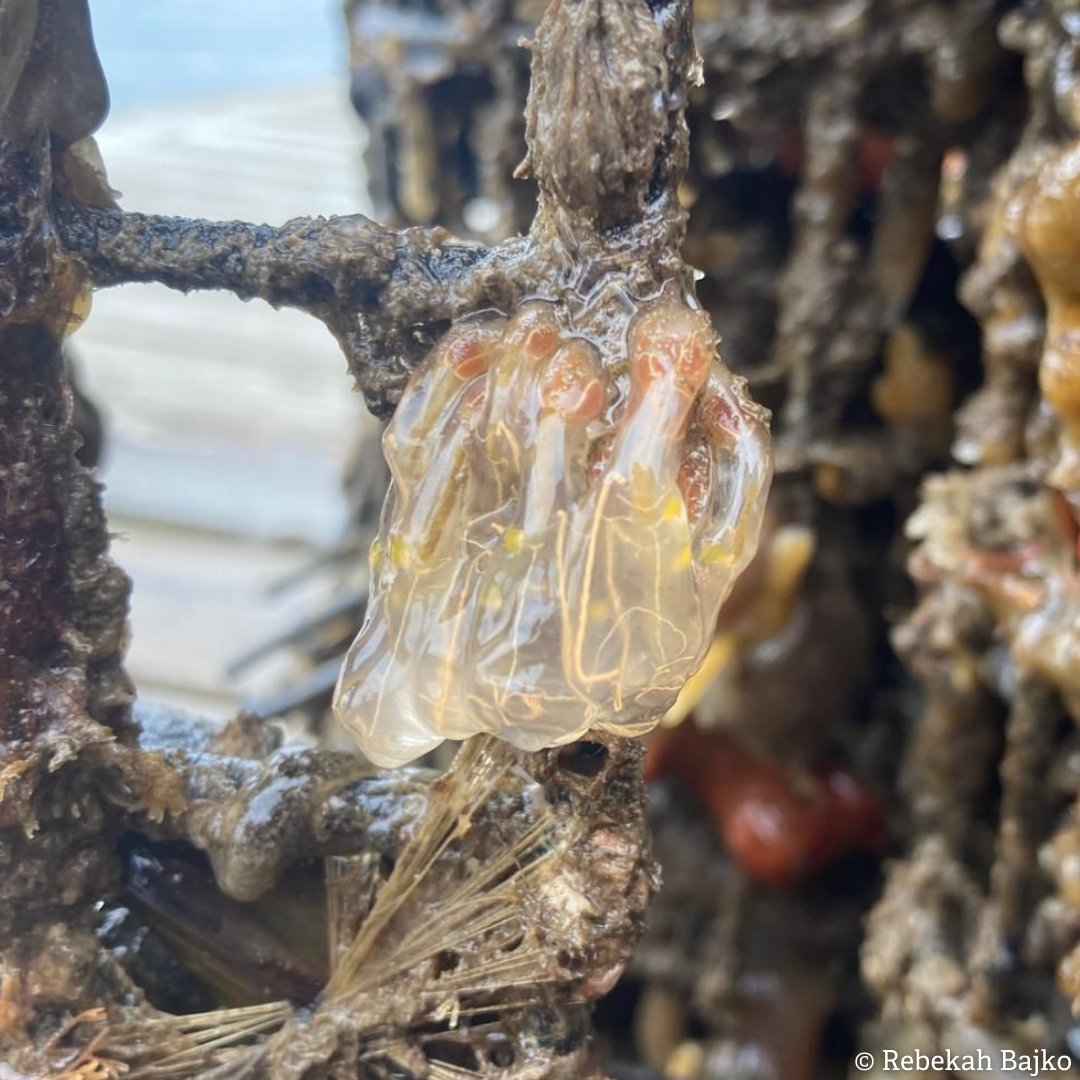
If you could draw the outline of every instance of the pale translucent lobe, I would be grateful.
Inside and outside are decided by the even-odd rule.
[[[465,322],[451,329],[409,384],[383,442],[393,477],[379,537],[372,550],[372,587],[367,618],[343,665],[334,710],[368,757],[382,766],[402,765],[447,739],[489,731],[528,751],[571,741],[593,728],[638,735],[659,721],[709,647],[719,607],[755,549],[770,475],[768,435],[761,415],[720,361],[704,316],[680,303],[656,301],[629,323],[624,357],[601,357],[594,345],[560,326],[554,306],[539,302],[524,305],[512,318]],[[622,371],[622,392],[606,373]]]

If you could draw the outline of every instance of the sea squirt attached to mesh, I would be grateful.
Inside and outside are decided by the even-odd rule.
[[[678,299],[646,302],[627,321],[614,356],[577,332],[562,306],[532,300],[507,317],[477,317],[453,325],[409,383],[383,441],[393,478],[378,538],[371,551],[371,591],[366,621],[346,657],[335,697],[335,713],[370,759],[387,768],[409,762],[442,742],[487,731],[526,751],[571,742],[594,728],[625,735],[641,734],[659,722],[708,649],[720,606],[755,549],[771,472],[766,417],[719,359],[715,337],[704,314]]]

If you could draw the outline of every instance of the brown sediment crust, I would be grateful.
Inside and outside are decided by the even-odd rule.
[[[1074,287],[1054,252],[1075,242],[1069,167],[1077,127],[1073,15],[1055,3],[736,3],[695,3],[705,83],[694,87],[682,4],[560,4],[583,22],[546,27],[536,73],[553,97],[535,100],[528,124],[552,149],[529,168],[544,188],[531,234],[536,188],[508,180],[524,154],[526,58],[512,43],[539,20],[541,4],[424,4],[426,23],[409,3],[354,2],[354,100],[373,123],[376,193],[392,221],[425,228],[398,234],[358,218],[264,226],[195,223],[120,213],[64,184],[54,214],[58,236],[99,284],[160,279],[180,288],[216,286],[313,311],[334,330],[371,405],[384,414],[446,323],[479,306],[508,311],[545,281],[648,295],[666,280],[688,281],[676,251],[689,212],[685,257],[705,273],[698,292],[723,334],[724,356],[776,412],[781,449],[769,542],[726,626],[732,655],[701,716],[747,749],[787,768],[794,790],[804,791],[818,763],[840,757],[877,786],[891,812],[895,843],[879,898],[876,865],[848,863],[788,892],[752,887],[701,815],[670,787],[657,789],[658,853],[670,871],[621,1001],[640,988],[639,1043],[672,1075],[722,1076],[749,1054],[792,1075],[813,1075],[839,1032],[869,1049],[1057,1046],[1071,1026],[1066,999],[1077,996],[1080,893],[1076,887],[1075,560],[1064,458],[1075,394],[1043,335],[1071,327]],[[252,809],[289,779],[283,757],[253,764],[234,751],[174,765],[191,784],[207,769],[229,810],[147,823],[142,795],[125,821],[155,839],[188,840],[216,855],[239,893],[269,895],[302,847],[351,858],[334,829],[315,830],[342,791],[352,792],[344,821],[373,824],[378,782],[347,780],[332,756],[307,760],[292,798],[273,802],[290,827],[278,833]],[[58,801],[35,843],[11,833],[20,864],[42,869],[19,895],[38,896],[67,855],[34,864],[33,850],[96,852],[93,872],[72,872],[72,897],[109,889],[116,812],[95,813],[88,795],[78,833]],[[581,1013],[561,999],[558,1009],[502,1019],[498,1034],[558,1075],[588,1069]],[[63,1002],[65,973],[102,957],[87,932],[30,935],[18,962]],[[577,107],[610,90],[618,100],[617,123],[587,116],[586,137],[550,101]],[[486,1065],[491,1033],[467,1029],[461,1047],[436,1046],[436,1061]],[[324,1036],[319,1069],[348,1055],[349,1027],[330,1016],[304,1037]],[[614,14],[614,36],[648,45],[621,81],[623,50],[595,32],[600,13]],[[301,636],[324,664],[345,646],[330,622]],[[47,262],[32,244],[16,302],[29,305]],[[775,536],[808,536],[813,556],[797,574]],[[685,142],[679,94],[686,94],[691,135],[688,174],[673,197]],[[950,469],[948,446],[969,470],[917,490],[924,474]],[[23,170],[39,220],[49,178]],[[436,226],[481,236],[490,246],[455,243]],[[433,1064],[414,1043],[403,1060],[417,1073]],[[411,834],[403,817],[386,847],[398,851]],[[610,941],[627,947],[641,907]],[[650,77],[667,90],[669,108],[643,91]],[[581,63],[588,78],[568,89],[564,71]],[[607,1022],[618,1053],[627,1054],[624,1030]],[[326,686],[311,691],[312,713],[326,708]],[[55,775],[72,779],[89,751]],[[642,791],[619,788],[637,814]],[[907,539],[901,524],[922,505]]]
[[[117,211],[88,137],[102,112],[78,110],[106,97],[90,44],[86,8],[10,1],[0,11],[19,32],[21,68],[9,77],[0,168],[6,169],[8,268],[0,282],[3,355],[4,582],[8,596],[0,645],[5,729],[1,812],[5,903],[1,1044],[17,1073],[104,1073],[204,1075],[220,1064],[250,1076],[338,1075],[340,1070],[448,1075],[466,1059],[481,1073],[582,1076],[594,1069],[585,1004],[609,990],[628,960],[656,882],[644,817],[640,746],[613,738],[527,756],[481,740],[446,777],[367,777],[347,755],[282,750],[242,721],[209,742],[193,722],[170,717],[140,738],[122,665],[128,582],[109,561],[98,486],[78,461],[59,343],[84,310],[89,287],[151,279],[182,289],[212,287],[312,311],[336,333],[372,405],[389,409],[407,374],[448,321],[477,309],[510,306],[538,287],[606,296],[652,296],[667,280],[690,281],[676,251],[684,220],[673,191],[685,155],[684,90],[695,66],[686,5],[678,4],[658,22],[642,3],[638,30],[613,37],[610,58],[658,78],[662,106],[633,137],[654,147],[619,172],[627,210],[616,223],[581,195],[596,185],[551,144],[534,148],[547,200],[532,235],[490,250],[450,242],[443,232],[395,231],[358,219],[290,223],[282,228],[149,217]],[[337,945],[331,982],[310,1017],[283,1000],[177,1019],[155,1011],[94,932],[100,906],[119,918],[124,903],[192,969],[234,986],[220,931],[204,935],[205,962],[185,950],[201,948],[195,916],[212,897],[197,852],[207,854],[238,949],[260,949],[259,912],[272,912],[274,887],[306,860],[328,858],[329,922]],[[538,108],[553,122],[564,108],[591,110],[596,101],[560,102],[556,88],[537,77]],[[574,35],[571,15],[554,10],[536,62]],[[190,884],[190,907],[161,893],[168,866]],[[461,947],[452,965],[430,930],[457,924]],[[271,984],[287,988],[310,967],[284,958]],[[258,903],[248,941],[228,895]],[[392,866],[422,859],[403,887]],[[595,334],[614,333],[599,303]],[[354,937],[364,964],[345,967]],[[486,878],[480,868],[504,863],[506,873]],[[64,87],[60,58],[73,63]],[[658,187],[654,162],[667,162]],[[417,951],[398,959],[402,941]]]

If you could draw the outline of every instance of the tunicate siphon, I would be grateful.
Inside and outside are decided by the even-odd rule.
[[[707,317],[680,300],[661,298],[645,304],[627,321],[615,353],[576,332],[561,306],[538,300],[524,304],[509,317],[473,317],[452,326],[410,381],[382,442],[393,478],[378,537],[372,548],[370,599],[366,619],[344,662],[334,709],[369,758],[384,767],[405,764],[442,742],[488,731],[527,751],[570,742],[594,727],[623,735],[642,734],[660,720],[707,651],[721,604],[755,550],[771,469],[765,413],[746,398],[742,384],[722,365]]]

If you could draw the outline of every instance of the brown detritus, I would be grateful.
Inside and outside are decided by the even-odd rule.
[[[980,1027],[992,1028],[995,1018],[1014,1004],[1009,998],[1017,973],[1020,947],[1036,904],[1048,886],[1039,869],[1038,853],[1054,807],[1047,797],[1042,779],[1050,767],[1060,719],[1060,704],[1054,692],[1038,677],[1019,677],[1005,728],[1005,746],[1001,766],[1002,798],[994,864],[977,935],[969,962],[972,978],[969,1018]]]
[[[1000,746],[1000,735],[986,719],[995,714],[994,698],[978,677],[982,655],[994,636],[992,617],[977,595],[948,581],[927,595],[894,635],[895,648],[923,683],[926,697],[908,746],[902,783],[914,825],[960,844],[970,832]]]
[[[941,838],[927,838],[906,859],[891,866],[883,894],[871,913],[861,951],[862,975],[880,1003],[885,1021],[927,1025],[938,1031],[952,1009],[955,1013],[969,986],[967,957],[977,932],[982,897],[978,886]]]
[[[972,842],[971,823],[979,819],[977,808],[988,790],[1002,737],[991,717],[1003,717],[1003,698],[1018,700],[1015,679],[1029,677],[1050,682],[1068,704],[1076,693],[1069,655],[1074,643],[1072,600],[1075,573],[1074,536],[1063,528],[1058,498],[1016,466],[939,476],[926,483],[922,505],[908,523],[909,534],[920,542],[911,559],[911,574],[927,590],[917,609],[894,634],[898,649],[925,683],[928,697],[911,743],[906,771],[911,808],[919,825],[960,844]],[[1035,767],[1031,762],[1003,779],[1018,785],[1024,782],[1020,773]],[[1009,647],[1008,657],[993,656],[1002,639]],[[1023,798],[1019,789],[1003,799]]]
[[[611,312],[670,283],[689,297],[690,276],[677,255],[684,222],[674,191],[685,162],[684,90],[695,66],[687,3],[657,13],[641,0],[633,32],[594,39],[612,61],[661,80],[667,123],[651,155],[630,157],[620,188],[633,211],[617,233],[560,198],[589,185],[588,160],[569,161],[529,236],[489,250],[450,242],[442,231],[395,233],[359,218],[292,222],[281,229],[130,215],[117,211],[94,149],[48,103],[69,91],[48,62],[60,45],[92,55],[83,6],[71,7],[73,36],[60,34],[58,9],[24,3],[28,79],[45,63],[42,119],[0,158],[14,229],[4,235],[15,271],[0,277],[0,342],[8,372],[0,396],[8,520],[1,523],[7,603],[0,635],[4,715],[16,725],[3,744],[2,838],[5,958],[19,979],[4,992],[17,1074],[63,1073],[202,1076],[219,1064],[248,1076],[367,1074],[583,1076],[594,1071],[586,1004],[610,991],[627,963],[657,881],[648,848],[639,745],[601,736],[582,747],[524,755],[475,739],[445,777],[372,778],[345,755],[277,749],[273,738],[240,721],[218,735],[174,715],[155,725],[140,744],[121,665],[128,582],[108,560],[98,487],[79,464],[59,351],[60,340],[85,314],[85,286],[155,280],[179,289],[212,287],[309,310],[331,327],[373,405],[392,406],[404,377],[448,321],[491,306],[509,308],[541,282],[554,299],[572,289],[582,309],[580,328],[602,342],[623,332]],[[279,1000],[171,1017],[146,1004],[117,959],[93,933],[96,905],[118,902],[120,889],[193,974],[217,994],[318,998],[310,1013]],[[324,988],[301,943],[278,940],[270,917],[283,879],[298,883],[327,857],[331,974]],[[537,78],[537,109],[577,111],[558,122],[572,126],[604,103],[590,98],[563,102],[556,86]],[[553,10],[535,54],[565,47],[585,6]],[[367,861],[364,874],[343,873],[341,859]],[[292,922],[311,908],[293,889]],[[342,896],[362,878],[367,899]],[[229,938],[244,955],[228,965]]]
[[[1072,1000],[1074,1011],[1080,998],[1080,946],[1077,946],[1065,956],[1061,963],[1058,974],[1058,978],[1062,993],[1068,996]]]
[[[1064,819],[1059,830],[1040,852],[1040,863],[1044,871],[1051,877],[1059,897],[1080,911],[1080,839],[1074,815]]]
[[[969,1029],[990,1043],[1010,1030],[1007,1018],[1053,1007],[1045,975],[1061,958],[1044,930],[1041,955],[1029,939],[1050,882],[1039,871],[1039,852],[1064,799],[1044,784],[1060,738],[1064,709],[1075,695],[1068,656],[1075,617],[1055,615],[1075,576],[1075,527],[1061,511],[1061,496],[1031,479],[1024,467],[985,468],[935,477],[925,485],[922,505],[908,523],[909,534],[919,542],[910,560],[911,572],[926,593],[914,615],[897,632],[897,644],[927,684],[928,697],[908,753],[906,777],[918,837],[913,853],[893,869],[894,888],[937,889],[948,877],[963,900],[963,933],[958,931],[956,897],[922,901],[925,913],[907,940],[897,924],[900,906],[918,901],[887,893],[873,914],[864,957],[863,973],[883,1002],[884,1014],[908,1024],[928,1024],[945,1046]],[[997,781],[1001,797],[989,818],[984,809]],[[1068,947],[1069,933],[1058,933],[1057,951]]]
[[[102,1045],[110,1056],[131,1066],[131,1077],[149,1077],[162,1068],[187,1077],[226,1063],[238,1075],[292,1076],[304,1070],[354,1069],[359,1061],[383,1074],[419,1061],[458,1063],[448,1052],[468,1055],[472,1071],[485,1077],[510,1064],[545,1064],[544,1076],[585,1076],[590,1057],[582,1004],[606,993],[625,966],[658,878],[646,841],[640,746],[628,740],[601,739],[601,765],[587,776],[572,768],[564,750],[522,756],[496,740],[477,738],[464,746],[449,773],[432,781],[425,805],[353,938],[337,943],[330,979],[310,1014],[296,1013],[285,1003],[250,1006],[164,1023],[154,1044],[138,1014],[116,1009]],[[328,878],[330,910],[342,901],[335,890],[353,886],[353,877]],[[484,1053],[496,1041],[512,1056]],[[259,1034],[279,1029],[262,1043]],[[442,1076],[433,1063],[429,1076]]]
[[[1036,398],[1038,357],[1044,332],[1044,313],[1037,285],[1006,223],[1005,211],[1031,166],[1023,157],[997,176],[990,202],[989,221],[982,232],[977,259],[962,281],[960,296],[970,311],[979,319],[983,333],[984,383],[956,414],[957,438],[952,452],[964,464],[1000,465],[1015,461],[1022,455],[1027,421]]]
[[[1010,14],[1002,23],[1002,39],[1022,54],[1030,100],[1024,137],[997,179],[992,214],[976,269],[969,274],[968,300],[986,322],[987,387],[972,404],[964,421],[971,461],[1029,460],[1011,471],[984,468],[968,475],[937,479],[911,526],[922,544],[912,568],[922,580],[973,595],[992,621],[993,639],[982,647],[981,680],[1009,703],[1002,765],[1000,818],[987,898],[971,962],[973,986],[965,1008],[981,1025],[1002,1024],[1002,1015],[1054,1014],[1060,1003],[1045,985],[1055,967],[1062,992],[1076,1000],[1077,897],[1072,863],[1076,837],[1070,810],[1053,830],[1050,822],[1076,790],[1070,779],[1047,790],[1042,778],[1061,745],[1063,713],[1080,721],[1080,696],[1076,676],[1078,617],[1077,525],[1072,496],[1076,485],[1075,315],[1076,181],[1077,86],[1075,29],[1060,10],[1048,8]]]

